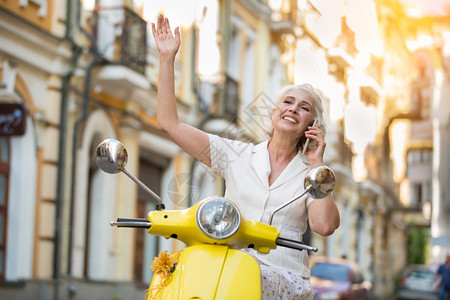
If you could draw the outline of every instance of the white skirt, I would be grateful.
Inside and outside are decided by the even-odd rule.
[[[297,299],[306,300],[313,300],[313,289],[309,279],[308,278],[304,278],[285,268],[278,266],[266,264],[253,255],[254,252],[247,249],[243,250],[254,257],[258,263],[261,271],[261,299],[266,300],[272,300],[276,299],[289,300]]]

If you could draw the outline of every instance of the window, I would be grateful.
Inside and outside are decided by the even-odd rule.
[[[366,241],[365,243],[366,238],[365,229],[365,216],[364,211],[360,210],[356,210],[356,220],[357,224],[355,237],[356,239],[357,250],[356,255],[356,259],[360,265],[364,258],[365,249]]]
[[[7,225],[8,197],[9,175],[9,167],[10,169],[9,158],[10,146],[8,137],[0,137],[0,280],[5,280],[6,258],[6,241]]]
[[[411,183],[411,206],[421,208],[424,203],[429,202],[431,201],[432,193],[431,181],[430,180],[426,180],[426,181],[415,182]]]
[[[243,108],[247,107],[251,105],[254,99],[254,89],[255,67],[255,45],[256,34],[254,30],[248,27],[247,26],[246,34],[247,36],[245,54],[244,59],[245,63],[245,67],[243,73],[244,77],[242,81],[246,83],[242,85],[242,96]]]
[[[38,13],[39,17],[46,17],[47,15],[47,9],[48,5],[47,4],[47,0],[20,0],[19,4],[20,4],[21,7],[24,7],[29,5],[29,2],[31,2],[39,6],[39,9]]]
[[[407,158],[407,162],[409,166],[416,166],[425,164],[428,165],[432,163],[432,150],[428,149],[413,149],[409,151],[408,150]]]
[[[159,248],[159,237],[148,234],[146,230],[136,229],[135,232],[136,235],[135,244],[134,273],[134,278],[138,283],[147,284],[151,281],[152,274],[150,267],[152,259],[158,255]],[[154,192],[159,195],[161,194],[161,185],[162,175],[164,170],[163,166],[153,161],[141,157],[139,168],[139,179]],[[149,211],[155,209],[155,205],[148,193],[139,188],[138,192],[137,217],[142,218],[146,218]]]
[[[77,150],[76,175],[77,188],[75,191],[73,207],[73,223],[71,227],[73,231],[71,244],[70,271],[72,276],[97,281],[114,281],[119,277],[116,253],[112,251],[116,246],[116,231],[104,225],[118,217],[116,210],[117,196],[117,176],[105,173],[97,168],[94,158],[95,150],[98,144],[106,138],[116,138],[115,130],[109,117],[105,111],[99,109],[91,113],[84,128],[80,146]]]
[[[350,241],[347,233],[350,232],[351,222],[352,209],[350,205],[349,206],[349,201],[345,199],[344,202],[343,211],[341,219],[342,224],[341,227],[342,228],[341,233],[341,256],[347,256],[350,250]]]
[[[85,258],[84,263],[84,274],[83,274],[85,278],[91,278],[92,276],[90,270],[91,266],[90,266],[92,258],[92,253],[90,253],[92,247],[91,243],[92,237],[92,229],[93,224],[91,224],[92,214],[96,211],[93,211],[92,206],[95,199],[92,194],[95,187],[95,181],[99,176],[103,175],[98,167],[97,167],[94,156],[91,155],[89,164],[88,187],[87,208],[87,213],[85,235],[85,245],[84,254]],[[91,148],[90,153],[95,153],[95,145],[99,145],[100,141],[98,136],[96,136],[91,144]]]
[[[423,196],[422,188],[422,184],[420,183],[415,183],[417,184],[413,184],[413,195],[412,195],[415,200],[412,206],[421,207],[423,200],[422,194]]]
[[[242,48],[240,34],[240,26],[242,26],[242,21],[236,17],[233,18],[234,23],[231,32],[229,51],[228,65],[227,67],[229,76],[239,82],[240,76],[240,70],[241,64],[240,51]]]

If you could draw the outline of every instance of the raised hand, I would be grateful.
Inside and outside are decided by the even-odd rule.
[[[157,20],[157,28],[153,22],[152,25],[152,32],[155,39],[156,44],[161,56],[170,58],[174,58],[179,49],[180,45],[180,36],[179,27],[176,27],[173,35],[171,30],[168,18],[167,18],[160,14]]]
[[[172,33],[168,19],[159,14],[156,27],[152,22],[152,32],[160,55],[159,60],[158,89],[157,96],[157,119],[159,128],[174,142],[194,158],[199,160],[211,168],[211,161],[209,151],[209,138],[206,133],[194,127],[184,123],[178,119],[176,95],[175,94],[175,76],[174,72],[175,56],[179,49],[180,45],[180,34],[178,26]]]

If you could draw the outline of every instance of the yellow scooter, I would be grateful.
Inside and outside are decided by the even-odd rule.
[[[273,211],[268,224],[244,219],[235,203],[223,197],[209,197],[184,210],[165,210],[160,198],[133,175],[126,170],[127,152],[123,145],[118,140],[108,139],[99,144],[96,151],[96,162],[100,169],[111,174],[123,172],[155,198],[157,203],[156,210],[148,212],[148,219],[130,219],[120,218],[111,222],[111,226],[146,228],[149,234],[178,239],[188,245],[183,250],[170,255],[163,251],[153,262],[152,267],[154,275],[147,294],[148,299],[261,299],[261,282],[259,265],[253,257],[239,249],[252,248],[261,253],[267,253],[278,246],[300,250],[317,251],[317,249],[297,241],[279,237],[279,230],[270,225],[275,213],[305,195],[315,198],[322,198],[331,193],[335,185],[335,175],[330,168],[323,166],[312,169],[307,175],[304,182],[305,190],[301,195],[289,201]]]

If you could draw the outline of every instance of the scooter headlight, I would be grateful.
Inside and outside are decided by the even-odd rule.
[[[213,239],[220,240],[228,238],[235,234],[239,228],[241,220],[240,212],[235,204],[226,198],[220,197],[214,197],[201,204],[197,211],[197,225],[204,234]]]

